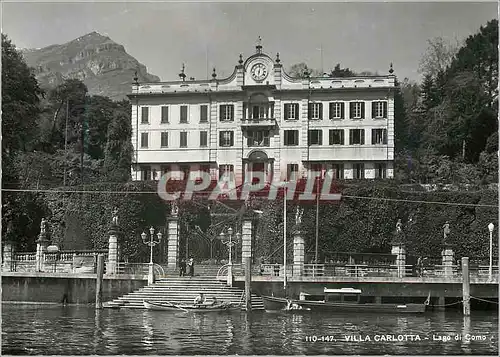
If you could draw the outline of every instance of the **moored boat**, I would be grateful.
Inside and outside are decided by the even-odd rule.
[[[337,312],[376,312],[399,313],[425,313],[430,297],[421,304],[416,303],[404,304],[361,303],[361,290],[349,288],[335,289],[330,289],[324,288],[324,295],[321,296],[322,300],[314,300],[310,294],[301,293],[299,299],[292,299],[270,296],[263,296],[264,306],[267,311],[286,310],[298,311],[303,310]],[[289,308],[291,306],[296,308]]]
[[[223,303],[215,305],[208,305],[204,304],[194,305],[179,305],[169,302],[155,302],[143,300],[143,304],[146,309],[153,310],[173,311],[196,312],[213,312],[232,311],[240,309],[240,307],[231,303]]]

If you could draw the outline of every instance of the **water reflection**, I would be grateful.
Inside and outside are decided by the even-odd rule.
[[[473,316],[465,319],[458,313],[440,313],[421,316],[378,316],[343,314],[328,315],[324,314],[255,313],[205,314],[159,312],[129,309],[114,310],[110,309],[96,310],[85,307],[46,308],[4,305],[2,313],[2,354],[83,355],[139,355],[143,354],[176,355],[237,354],[242,355],[331,354],[402,354],[407,355],[436,354],[498,354],[498,316],[473,312]],[[342,340],[343,335],[372,335],[376,334],[418,334],[431,337],[430,341],[363,342]],[[432,334],[452,333],[463,335],[487,335],[488,339],[484,341],[457,340],[448,342],[432,341]],[[334,342],[306,342],[305,336],[332,335],[339,339]]]
[[[470,355],[471,351],[470,340],[466,338],[465,337],[471,333],[471,320],[470,316],[463,316],[463,325],[461,333],[462,341],[462,349],[465,353],[469,353]]]
[[[147,311],[143,313],[143,328],[145,332],[143,336],[142,341],[146,346],[148,346],[152,347],[154,342],[154,334],[153,323],[151,313],[150,311]]]

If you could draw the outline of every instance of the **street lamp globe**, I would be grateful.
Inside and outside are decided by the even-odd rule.
[[[493,232],[494,228],[494,224],[492,223],[491,222],[488,226],[489,231],[492,232]]]
[[[152,227],[151,226],[150,231],[151,236],[153,236],[155,231],[156,230]]]
[[[225,237],[225,233],[223,232],[222,231],[219,235],[220,239],[224,239]]]
[[[231,237],[233,233],[233,230],[230,226],[228,229],[228,233]]]
[[[162,239],[163,234],[161,232],[160,231],[159,233],[158,231],[157,236],[160,242]]]

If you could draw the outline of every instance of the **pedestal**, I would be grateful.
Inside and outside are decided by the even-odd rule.
[[[168,226],[167,249],[167,266],[169,270],[175,270],[177,267],[178,256],[179,240],[179,234],[178,217],[168,217]]]
[[[4,244],[3,255],[2,271],[4,271],[8,272],[12,271],[12,263],[14,255],[14,251],[12,242],[7,240]]]
[[[294,232],[293,249],[293,276],[301,276],[303,273],[305,258],[304,239],[301,234],[302,233],[298,230]]]
[[[36,264],[35,271],[39,272],[43,272],[44,270],[44,255],[47,250],[47,248],[49,244],[49,240],[47,239],[45,234],[41,234],[40,233],[38,241],[37,239]]]
[[[119,230],[117,226],[112,226],[109,232],[108,259],[106,266],[106,275],[113,275],[117,274],[118,268],[117,270],[118,258],[118,236]]]
[[[233,277],[232,268],[232,264],[228,265],[227,282],[227,286],[232,287],[233,283]]]
[[[149,263],[148,270],[148,285],[149,285],[153,284],[155,279],[154,278],[154,265],[153,263]]]
[[[396,255],[396,271],[395,275],[400,278],[404,277],[406,274],[406,253],[404,244],[400,243],[393,243],[392,249],[391,250],[391,254]]]
[[[245,257],[251,259],[252,255],[252,221],[247,219],[245,219],[242,224],[242,261],[245,261]]]
[[[443,272],[445,277],[448,277],[453,276],[453,272],[454,252],[452,246],[448,244],[445,244],[441,253],[442,257]]]

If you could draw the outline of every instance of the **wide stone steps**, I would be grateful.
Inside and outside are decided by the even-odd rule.
[[[228,287],[224,284],[215,280],[215,277],[170,277],[160,279],[154,283],[104,304],[105,307],[114,308],[131,308],[144,309],[143,302],[145,300],[157,302],[172,302],[178,304],[192,304],[199,293],[203,293],[209,302],[213,296],[222,302],[229,302],[238,304],[244,301],[243,290],[235,287]],[[252,293],[252,310],[264,310],[262,298]]]

